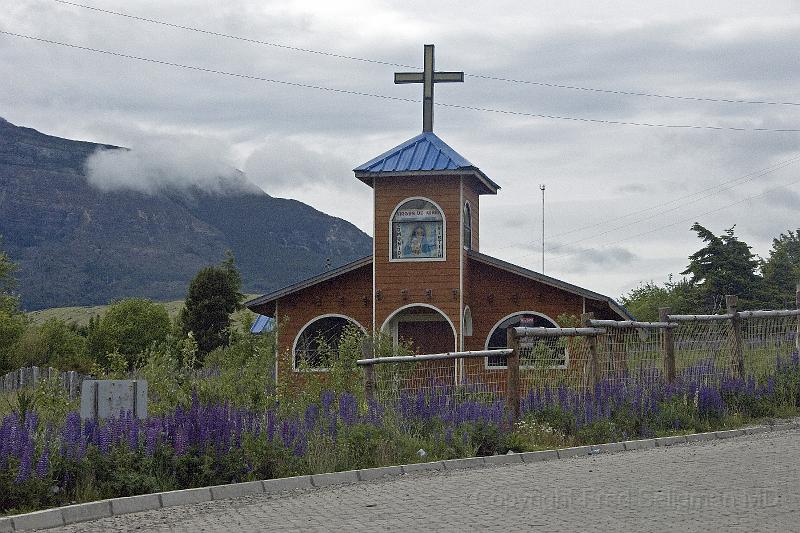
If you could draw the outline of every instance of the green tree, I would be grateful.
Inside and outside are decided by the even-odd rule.
[[[796,285],[800,280],[800,227],[795,231],[790,230],[786,233],[773,240],[772,248],[769,256],[761,267],[764,280],[764,286],[765,306],[773,308],[793,307],[795,302]]]
[[[13,274],[17,267],[1,249],[0,252],[0,375],[13,369],[13,357],[16,344],[27,327],[28,322],[26,317],[19,308],[19,299],[12,293],[17,284]]]
[[[747,305],[759,300],[760,279],[756,272],[760,262],[751,251],[751,247],[734,235],[735,225],[718,236],[696,222],[691,228],[706,245],[689,257],[689,265],[682,275],[690,275],[689,283],[700,290],[707,311],[715,311],[724,306],[724,295],[735,294],[739,296],[741,305]]]
[[[199,271],[190,283],[180,319],[184,334],[192,333],[198,344],[198,349],[201,357],[219,347],[228,346],[230,333],[230,314],[239,309],[243,296],[240,292],[241,284],[241,276],[235,267],[233,255],[227,251],[225,260],[218,266],[210,266]]]
[[[125,357],[129,368],[133,367],[137,357],[156,343],[164,342],[171,331],[171,323],[166,307],[147,299],[132,298],[116,301],[110,305],[105,315],[91,323],[88,331],[87,346],[89,354],[96,361],[107,364],[109,354],[118,353]]]
[[[698,290],[685,277],[675,283],[670,275],[667,281],[662,286],[653,282],[642,283],[627,294],[621,297],[620,301],[637,320],[644,321],[657,321],[659,317],[658,308],[663,307],[669,307],[672,314],[691,314],[696,311],[701,304]]]
[[[33,365],[42,366],[50,366],[63,370],[74,370],[84,373],[89,373],[93,362],[86,352],[86,339],[78,333],[76,327],[58,319],[50,319],[40,325],[28,328],[19,340],[16,347],[15,366],[20,367]]]

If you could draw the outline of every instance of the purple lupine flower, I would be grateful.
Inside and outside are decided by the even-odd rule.
[[[49,459],[49,449],[45,447],[39,457],[36,467],[36,474],[37,478],[41,479],[45,479],[49,472],[49,468],[50,464]]]
[[[319,417],[319,407],[315,404],[309,404],[306,409],[304,415],[304,419],[305,427],[306,431],[310,431],[316,427]]]
[[[109,452],[111,443],[111,431],[110,424],[106,424],[101,426],[97,433],[98,434],[97,441],[97,446],[101,454],[105,455]]]
[[[343,393],[339,399],[339,415],[345,425],[350,426],[357,422],[358,408],[356,399],[351,393]]]
[[[158,429],[155,425],[151,424],[146,427],[145,446],[145,452],[147,456],[152,456],[155,452],[156,445],[158,436]]]
[[[19,457],[19,465],[15,482],[20,483],[29,479],[31,475],[34,450],[34,444],[32,439],[26,428],[23,428],[24,435],[24,439],[20,456]]]
[[[267,414],[267,437],[270,443],[272,442],[274,437],[275,431],[275,410],[269,410]]]

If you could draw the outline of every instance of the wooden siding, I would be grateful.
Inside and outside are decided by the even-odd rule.
[[[298,385],[303,382],[303,374],[293,371],[293,356],[291,352],[293,344],[302,327],[315,317],[327,314],[335,314],[347,316],[355,320],[369,332],[372,326],[372,265],[368,264],[355,270],[291,294],[278,300],[279,327],[278,334],[278,377],[282,382],[287,376],[291,382]],[[274,313],[274,303],[271,306]]]
[[[376,301],[376,327],[380,328],[388,317],[399,308],[412,303],[422,303],[434,306],[442,311],[459,329],[460,319],[460,230],[460,180],[451,176],[431,176],[427,177],[383,177],[375,180],[374,190],[375,198],[375,289],[380,292],[380,299]],[[393,262],[389,261],[390,219],[393,211],[404,200],[413,197],[422,197],[430,199],[442,208],[446,224],[445,261]],[[426,293],[427,289],[432,292],[429,298]]]
[[[560,314],[566,313],[580,317],[583,310],[583,297],[574,294],[474,260],[467,259],[465,266],[465,287],[470,287],[465,292],[465,305],[470,306],[473,322],[473,335],[465,338],[465,350],[484,350],[492,329],[498,321],[511,314],[524,311],[534,311],[548,316],[556,322]],[[489,370],[485,368],[485,358],[465,360],[465,375],[473,379],[479,376],[487,377],[493,375],[489,380],[496,381],[498,373],[505,376],[505,370]],[[564,372],[570,370],[554,370],[554,372]]]

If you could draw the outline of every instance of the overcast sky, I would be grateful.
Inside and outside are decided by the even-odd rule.
[[[539,184],[546,184],[547,274],[617,297],[646,280],[661,282],[682,270],[701,243],[689,228],[696,220],[718,234],[735,224],[737,234],[765,258],[775,235],[800,227],[800,133],[751,130],[800,130],[799,2],[642,2],[474,2],[394,2],[178,1],[87,1],[93,7],[321,53],[312,53],[187,31],[46,0],[5,0],[0,11],[0,30],[151,59],[279,81],[414,100],[410,102],[356,95],[178,68],[0,35],[0,117],[53,135],[132,147],[140,156],[122,162],[143,190],[156,190],[160,174],[210,184],[209,169],[237,168],[270,195],[298,199],[372,233],[371,190],[353,177],[352,168],[421,132],[421,85],[393,85],[395,66],[330,56],[334,54],[421,67],[423,43],[435,43],[437,70],[465,70],[466,83],[436,85],[437,102],[515,112],[509,114],[436,106],[434,132],[503,187],[498,195],[481,198],[481,251],[540,271],[541,200]],[[535,116],[701,127],[696,128],[647,127]],[[124,177],[110,170],[106,183],[99,173],[99,187],[126,186]],[[658,94],[683,98],[625,95],[618,92]],[[492,80],[486,76],[536,82],[526,83]],[[770,103],[733,103],[710,100],[744,100]],[[552,84],[603,90],[560,89]],[[101,160],[95,168],[114,168]]]

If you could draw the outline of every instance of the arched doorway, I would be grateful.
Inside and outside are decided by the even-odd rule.
[[[382,327],[382,331],[391,334],[396,344],[402,343],[410,345],[413,351],[418,354],[444,353],[456,351],[456,330],[453,324],[445,314],[433,305],[418,303],[405,306],[398,309],[387,318]]]

